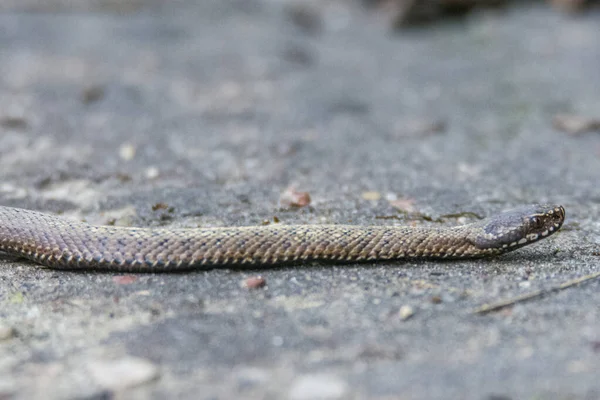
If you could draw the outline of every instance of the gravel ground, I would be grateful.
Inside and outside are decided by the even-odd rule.
[[[0,399],[102,399],[107,398],[302,399],[600,399],[600,282],[596,280],[483,315],[472,313],[480,305],[551,287],[599,271],[600,217],[600,134],[592,132],[571,135],[557,128],[556,115],[600,117],[600,33],[597,13],[573,17],[561,15],[540,4],[474,13],[463,19],[394,33],[383,11],[344,1],[290,3],[272,0],[161,3],[92,1],[68,10],[60,2],[33,13],[13,5],[0,13],[0,204],[41,210],[101,224],[183,227],[307,223],[455,225],[522,204],[546,201],[565,205],[568,220],[561,232],[545,241],[495,259],[463,262],[385,263],[337,266],[316,263],[268,270],[215,270],[176,274],[130,274],[54,271],[3,255],[0,262]],[[309,206],[290,209],[279,198],[290,187],[310,193]],[[265,287],[246,287],[245,280],[264,277]]]

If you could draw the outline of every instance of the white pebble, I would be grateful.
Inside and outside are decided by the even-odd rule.
[[[277,347],[281,347],[283,345],[284,341],[284,339],[280,336],[275,336],[272,338],[272,342],[273,346]]]
[[[95,382],[104,388],[114,390],[135,387],[153,380],[159,376],[159,368],[145,359],[129,357],[113,360],[96,360],[88,364],[89,371]]]
[[[134,158],[136,153],[136,149],[133,145],[128,143],[125,143],[120,146],[119,151],[119,155],[121,159],[125,161],[129,161],[133,159]]]
[[[402,320],[406,320],[412,316],[414,315],[414,311],[412,307],[407,305],[403,305],[399,310],[399,315],[401,319]]]
[[[145,172],[146,178],[150,180],[155,179],[159,176],[160,172],[158,168],[156,167],[148,167]]]
[[[306,375],[298,378],[293,382],[290,390],[289,397],[292,400],[323,400],[347,398],[348,390],[346,382],[334,376],[322,374],[318,375]]]

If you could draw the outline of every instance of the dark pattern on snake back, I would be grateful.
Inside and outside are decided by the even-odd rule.
[[[0,207],[0,251],[25,258],[52,268],[163,272],[197,268],[202,269],[232,266],[237,267],[262,267],[281,264],[308,261],[361,262],[384,260],[421,259],[456,259],[492,256],[511,251],[551,235],[561,227],[565,216],[564,207],[556,205],[532,205],[519,208],[470,224],[452,227],[365,226],[343,225],[278,225],[241,227],[178,229],[95,226],[23,209]]]

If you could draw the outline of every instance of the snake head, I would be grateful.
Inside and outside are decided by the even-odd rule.
[[[565,211],[563,207],[559,205],[537,205],[524,206],[504,212],[489,219],[480,222],[481,229],[479,234],[477,234],[471,239],[473,244],[480,249],[487,249],[502,252],[510,251],[546,237],[556,232],[562,226],[565,216]]]

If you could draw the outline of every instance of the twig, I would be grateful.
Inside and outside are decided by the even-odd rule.
[[[578,278],[565,282],[557,286],[547,289],[541,289],[520,295],[504,300],[489,304],[485,304],[473,311],[474,314],[485,314],[490,312],[499,310],[517,303],[524,302],[529,300],[547,295],[551,293],[560,291],[582,283],[590,281],[600,277],[600,270],[598,272]]]

